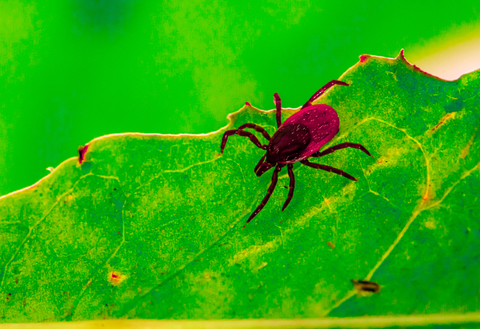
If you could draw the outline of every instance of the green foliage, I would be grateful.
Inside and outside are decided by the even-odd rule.
[[[335,107],[340,117],[340,132],[328,146],[344,142],[362,143],[372,154],[375,160],[354,149],[345,149],[313,161],[339,168],[358,178],[356,183],[334,174],[295,164],[296,190],[290,205],[282,212],[289,180],[285,169],[280,175],[277,188],[263,211],[242,230],[245,221],[264,196],[271,181],[271,171],[258,179],[252,170],[264,152],[253,145],[247,138],[236,136],[230,138],[223,155],[218,155],[223,132],[247,122],[258,123],[271,133],[275,132],[275,111],[264,112],[247,105],[231,116],[229,125],[214,133],[203,135],[175,135],[120,134],[98,138],[90,143],[83,164],[76,158],[67,160],[36,185],[0,199],[0,317],[2,322],[27,322],[119,318],[183,319],[308,318],[328,316],[393,315],[462,313],[479,311],[480,301],[480,240],[479,103],[480,73],[474,72],[452,82],[443,81],[416,70],[400,55],[396,60],[366,56],[340,78],[351,87],[336,86],[318,101]],[[356,295],[350,279],[368,279],[382,286],[380,294]],[[283,119],[297,111],[285,110]]]

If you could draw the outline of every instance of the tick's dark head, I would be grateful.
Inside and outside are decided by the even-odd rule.
[[[287,163],[291,160],[296,158],[309,144],[311,140],[311,135],[307,126],[301,123],[294,123],[292,124],[282,125],[274,134],[267,147],[266,161],[269,163]]]

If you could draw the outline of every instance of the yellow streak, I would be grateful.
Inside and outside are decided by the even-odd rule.
[[[370,117],[372,118],[366,118],[360,122],[355,128],[357,128],[361,125],[369,121],[374,120],[380,122],[389,126],[402,132],[420,148],[424,157],[426,165],[426,185],[425,192],[420,202],[415,209],[406,224],[393,243],[387,250],[380,259],[375,266],[368,274],[365,279],[365,280],[369,281],[375,272],[383,262],[390,254],[399,242],[415,219],[422,210],[426,209],[425,205],[429,195],[430,177],[430,166],[429,161],[427,155],[422,146],[420,142],[413,137],[408,134],[405,129],[400,128],[390,123],[378,118]],[[355,290],[351,290],[347,295],[334,305],[331,309],[327,311],[327,314],[339,306],[345,301],[355,295]],[[349,132],[347,132],[338,138],[339,139],[345,137]]]
[[[465,159],[466,156],[468,155],[470,148],[473,143],[475,139],[476,133],[478,129],[478,127],[477,127],[471,137],[462,151],[460,155],[460,158]]]
[[[361,317],[339,318],[295,319],[268,319],[230,320],[127,320],[123,319],[113,320],[101,320],[74,322],[38,323],[12,324],[3,324],[1,328],[10,329],[22,329],[26,328],[39,329],[61,329],[59,328],[74,329],[100,328],[109,329],[113,328],[118,329],[136,328],[143,329],[149,328],[154,329],[162,329],[166,328],[177,329],[189,329],[201,328],[206,329],[215,328],[220,329],[275,328],[281,329],[300,328],[389,328],[394,326],[405,327],[413,327],[430,325],[480,323],[480,312],[477,312],[462,314],[434,314],[428,315]]]
[[[436,126],[431,129],[430,129],[429,133],[433,134],[435,132],[442,126],[451,119],[454,119],[456,115],[456,113],[454,112],[450,113],[448,113],[442,117]]]

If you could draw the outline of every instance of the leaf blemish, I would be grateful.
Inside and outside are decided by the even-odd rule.
[[[436,229],[436,227],[437,227],[435,222],[432,220],[427,221],[425,223],[425,227],[429,229]]]
[[[111,284],[115,286],[117,286],[123,282],[127,277],[127,276],[122,274],[122,273],[116,271],[112,271],[108,273],[108,279]]]
[[[257,270],[259,270],[268,265],[268,263],[267,262],[263,262],[260,266],[257,267]]]
[[[456,114],[456,112],[450,112],[452,113],[447,113],[446,115],[442,117],[436,126],[431,129],[431,133],[433,133],[446,123],[448,121],[451,119],[455,118]]]
[[[379,285],[377,283],[369,281],[363,280],[351,280],[352,283],[357,291],[363,296],[367,296],[371,294],[372,293],[379,293],[381,289]]]
[[[467,143],[461,152],[460,157],[460,158],[465,159],[465,158],[468,154],[470,150],[471,145],[473,144],[475,139],[478,128],[478,125],[477,127]]]

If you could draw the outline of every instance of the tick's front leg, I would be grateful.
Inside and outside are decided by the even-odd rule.
[[[230,130],[225,132],[222,139],[221,148],[222,155],[227,142],[229,136],[237,134],[240,136],[250,137],[248,138],[258,147],[266,151],[267,145],[261,145],[259,141],[256,136],[249,132],[243,130],[237,129],[233,129],[235,130]]]
[[[295,185],[295,180],[293,170],[293,164],[288,164],[287,166],[289,178],[290,178],[289,191],[287,199],[284,204],[282,208],[282,212],[287,207],[291,200],[293,196]]]
[[[261,211],[268,201],[276,186],[278,179],[278,175],[282,167],[279,165],[277,165],[272,176],[272,182],[268,190],[266,195],[260,204],[251,215],[243,227],[244,229],[247,223],[248,223]]]
[[[252,123],[247,123],[245,124],[244,124],[239,127],[239,130],[242,130],[246,128],[251,128],[259,132],[260,132],[269,142],[271,138],[270,136],[266,130],[260,126]]]
[[[339,85],[348,86],[350,85],[346,83],[341,81],[336,80],[332,80],[321,88],[304,104],[301,109],[305,108],[306,107],[311,106],[314,101],[323,94],[326,90],[335,85]]]
[[[281,100],[277,92],[276,94],[275,92],[274,97],[274,102],[276,106],[276,115],[277,127],[280,127],[281,123]]]

